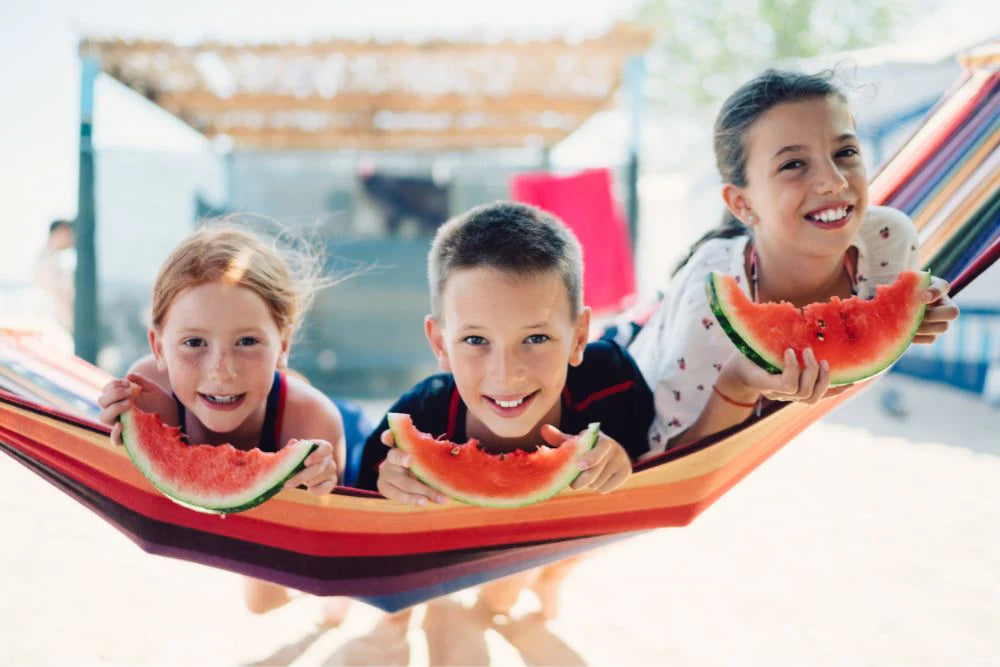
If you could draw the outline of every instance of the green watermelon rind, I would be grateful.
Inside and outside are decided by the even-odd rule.
[[[711,309],[722,329],[741,353],[770,374],[781,374],[783,370],[783,359],[772,358],[758,346],[754,346],[753,335],[738,323],[738,319],[729,315],[722,293],[721,285],[726,275],[713,270],[706,277],[706,288]],[[849,367],[831,376],[829,386],[839,386],[852,384],[878,375],[889,369],[907,349],[922,324],[927,304],[922,303],[914,312],[913,319],[906,336],[901,336],[897,345],[888,349],[881,359],[866,366]],[[931,272],[923,271],[924,279],[913,291],[918,292],[929,288],[931,281]]]
[[[600,434],[600,422],[589,423],[587,430],[572,440],[579,449],[578,453],[564,464],[563,469],[548,485],[528,495],[503,498],[479,496],[457,492],[435,478],[429,471],[422,468],[416,460],[412,461],[409,469],[424,484],[439,491],[454,500],[479,507],[506,509],[516,508],[537,503],[552,497],[570,485],[582,472],[577,463],[578,459],[595,446]],[[405,430],[414,429],[410,415],[401,413],[388,413],[388,423],[397,447],[403,451],[414,452],[414,445],[406,437]]]
[[[133,416],[131,410],[122,414],[120,418],[122,425],[122,439],[127,453],[134,464],[152,485],[170,499],[180,505],[198,512],[221,515],[239,513],[260,505],[280,492],[285,482],[305,467],[305,459],[318,447],[314,442],[303,440],[288,446],[302,450],[298,455],[289,456],[285,464],[266,476],[262,477],[257,485],[223,501],[216,498],[209,500],[194,497],[181,491],[154,472],[134,432]]]

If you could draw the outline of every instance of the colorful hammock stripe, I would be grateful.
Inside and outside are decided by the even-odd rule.
[[[814,406],[798,403],[768,408],[760,418],[641,464],[622,488],[608,495],[572,490],[532,507],[499,511],[451,504],[424,509],[396,503],[371,493],[344,488],[322,498],[291,489],[253,510],[223,519],[187,510],[164,497],[141,476],[122,450],[110,444],[107,428],[95,422],[97,396],[108,375],[83,361],[47,350],[30,336],[0,334],[0,448],[103,517],[145,550],[246,574],[322,595],[342,594],[365,598],[388,611],[570,555],[656,527],[686,525],[782,446],[857,390]],[[954,275],[953,294],[966,285],[1000,256],[1000,220],[992,204],[1000,189],[990,146],[996,147],[997,73],[972,70],[935,109],[914,136],[875,178],[873,201],[902,206],[921,225],[922,257],[947,278]]]

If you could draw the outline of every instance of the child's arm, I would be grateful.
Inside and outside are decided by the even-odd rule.
[[[817,361],[812,349],[807,349],[803,356],[803,366],[799,367],[793,350],[786,350],[784,371],[779,375],[772,375],[738,352],[734,352],[722,369],[712,388],[710,397],[700,415],[686,430],[671,441],[671,447],[683,445],[718,432],[742,422],[750,416],[761,397],[781,401],[800,401],[813,404],[826,397],[842,393],[847,387],[829,388],[829,373],[827,361]]]
[[[582,457],[578,462],[582,472],[570,486],[574,489],[589,488],[599,493],[607,493],[621,486],[632,475],[632,465],[628,453],[619,443],[609,436],[601,432],[598,440],[593,449]],[[544,440],[551,446],[556,446],[576,436],[564,433],[552,425],[547,424],[542,427],[541,434]]]
[[[321,392],[304,381],[292,375],[286,375],[286,403],[283,420],[287,426],[282,429],[282,437],[287,438],[286,444],[307,439],[316,442],[317,448],[305,459],[305,467],[285,483],[284,488],[304,486],[312,493],[319,495],[327,494],[339,483],[345,460],[345,442],[342,418],[335,404]]]

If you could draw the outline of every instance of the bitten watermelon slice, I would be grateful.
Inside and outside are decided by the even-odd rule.
[[[591,423],[586,431],[555,448],[542,445],[532,452],[519,450],[503,454],[490,454],[481,449],[476,438],[462,444],[437,439],[416,429],[409,414],[388,413],[388,422],[397,447],[411,455],[410,469],[421,481],[451,498],[473,505],[502,508],[520,507],[547,499],[567,487],[581,472],[577,462],[581,456],[593,448],[599,436],[599,423]]]
[[[803,351],[811,346],[818,361],[827,360],[830,370],[831,386],[850,384],[875,375],[890,367],[906,349],[922,323],[926,306],[920,295],[930,286],[930,272],[903,271],[893,284],[878,286],[873,300],[831,298],[829,302],[812,304],[800,309],[787,302],[758,304],[751,301],[731,276],[713,272],[706,278],[711,308],[724,331],[743,354],[770,373],[782,373],[784,350],[793,347],[801,365]]]
[[[240,512],[259,505],[279,492],[284,482],[304,466],[305,458],[317,447],[312,441],[304,440],[286,446],[276,453],[266,453],[259,450],[241,451],[230,445],[189,445],[181,440],[179,428],[165,425],[158,415],[133,408],[121,415],[123,441],[130,458],[147,479],[170,499],[193,510],[221,514]]]

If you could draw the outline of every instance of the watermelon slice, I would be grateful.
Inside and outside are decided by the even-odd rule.
[[[586,431],[555,448],[543,445],[531,452],[519,450],[502,454],[484,452],[476,438],[462,444],[437,439],[416,429],[409,414],[388,413],[388,423],[398,448],[410,454],[410,469],[422,482],[456,500],[478,506],[504,508],[520,507],[547,499],[570,485],[581,472],[577,462],[581,456],[593,448],[599,437],[599,423],[591,423]]]
[[[742,353],[771,374],[782,373],[784,350],[793,347],[801,366],[803,350],[811,346],[818,361],[825,360],[829,363],[831,386],[850,384],[875,375],[890,367],[907,348],[922,323],[926,307],[921,295],[930,285],[930,272],[903,271],[892,285],[877,286],[875,299],[866,301],[854,296],[846,300],[834,296],[829,302],[812,304],[800,309],[787,302],[758,304],[751,301],[732,277],[713,271],[707,278],[707,289],[712,310],[724,331]]]
[[[133,408],[121,415],[123,443],[134,464],[152,484],[172,500],[191,509],[209,513],[224,514],[240,512],[259,505],[279,492],[284,482],[303,467],[305,459],[317,447],[312,441],[304,440],[288,445],[275,453],[266,453],[259,450],[241,451],[230,445],[188,445],[180,438],[180,428],[165,425],[157,414],[144,412]]]

